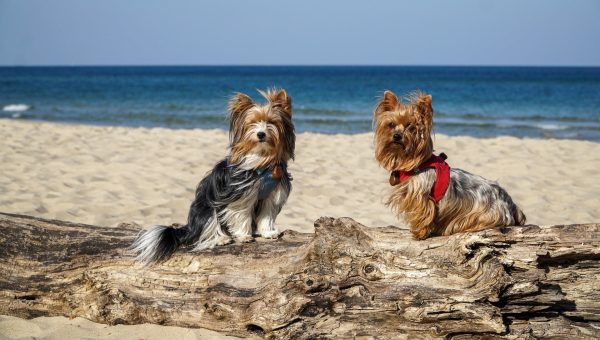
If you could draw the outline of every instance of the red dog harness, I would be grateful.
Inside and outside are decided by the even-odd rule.
[[[449,185],[450,179],[450,166],[444,161],[448,158],[443,152],[438,156],[432,154],[431,157],[421,164],[417,169],[410,171],[396,170],[391,173],[390,178],[390,185],[394,186],[406,181],[411,177],[425,170],[432,168],[436,170],[436,179],[430,194],[430,198],[436,203],[440,201],[444,195]]]

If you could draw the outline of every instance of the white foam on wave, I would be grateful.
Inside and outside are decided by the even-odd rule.
[[[11,104],[3,107],[3,111],[10,112],[21,112],[29,110],[31,107],[31,106],[24,104]]]
[[[550,124],[534,124],[535,127],[546,130],[563,130],[568,128],[569,127],[564,125]]]

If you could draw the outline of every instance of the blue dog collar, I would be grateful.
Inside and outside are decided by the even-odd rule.
[[[272,171],[272,167],[268,167],[266,168],[262,168],[255,170],[260,179],[260,185],[258,195],[258,199],[261,200],[266,199],[269,195],[281,181],[281,178],[274,178]],[[285,173],[285,165],[282,164],[282,169]]]

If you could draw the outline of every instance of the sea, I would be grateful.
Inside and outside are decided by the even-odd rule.
[[[228,98],[237,91],[261,100],[256,90],[271,87],[283,87],[293,97],[294,117],[297,131],[331,134],[353,134],[371,131],[372,112],[378,98],[388,89],[401,96],[417,89],[433,95],[435,133],[481,137],[508,136],[536,138],[580,139],[600,142],[600,67],[495,67],[353,66],[103,66],[99,67],[0,67],[0,118],[100,125],[144,127],[163,127],[177,129],[227,129],[226,108]]]

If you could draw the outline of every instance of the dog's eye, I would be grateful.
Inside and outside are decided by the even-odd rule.
[[[405,130],[407,130],[411,128],[413,126],[409,123],[407,123],[404,127]]]
[[[388,126],[391,130],[392,129],[396,127],[396,124],[392,122],[388,124]]]

